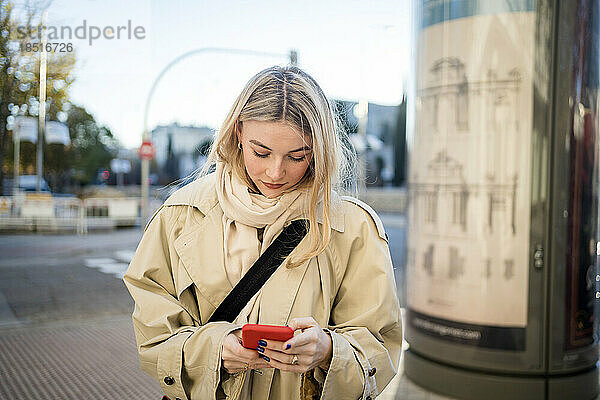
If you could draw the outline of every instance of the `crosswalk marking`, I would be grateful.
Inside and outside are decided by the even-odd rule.
[[[89,258],[84,260],[85,265],[88,267],[98,269],[100,272],[111,275],[119,279],[122,279],[127,269],[128,264],[133,256],[133,252],[123,251],[118,251],[114,253],[116,258]]]
[[[127,250],[123,250],[119,251],[115,251],[114,254],[115,258],[123,262],[125,262],[129,264],[133,258],[135,251]]]
[[[112,258],[89,258],[84,261],[87,267],[98,268],[99,266],[103,264],[113,263],[116,261]]]

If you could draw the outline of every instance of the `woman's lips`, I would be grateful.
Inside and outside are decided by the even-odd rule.
[[[271,189],[277,189],[283,186],[285,184],[281,184],[275,185],[269,184],[263,181],[262,183],[267,187]]]

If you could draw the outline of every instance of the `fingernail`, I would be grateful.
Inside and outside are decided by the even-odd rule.
[[[270,358],[266,356],[263,356],[263,357],[266,362],[270,362]]]
[[[291,348],[291,344],[287,344],[286,349],[287,350],[289,350]]]
[[[263,347],[267,345],[266,341],[262,340],[259,340],[258,343],[259,346],[263,346]]]
[[[259,352],[262,353],[266,350],[262,347],[260,346],[259,346],[255,349]]]

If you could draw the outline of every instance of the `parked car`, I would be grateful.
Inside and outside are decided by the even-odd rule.
[[[26,192],[36,192],[37,188],[37,175],[20,175],[19,178],[19,190]],[[3,186],[2,195],[6,196],[8,195],[12,195],[14,191],[14,179],[3,179]],[[41,192],[50,193],[51,191],[46,181],[42,177],[41,184]]]

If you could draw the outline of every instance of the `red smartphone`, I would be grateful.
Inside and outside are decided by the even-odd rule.
[[[290,339],[294,336],[294,332],[290,327],[284,326],[267,325],[257,324],[247,324],[242,327],[242,344],[244,348],[254,349],[258,346],[258,342],[260,339],[269,340],[274,340],[284,342]]]

